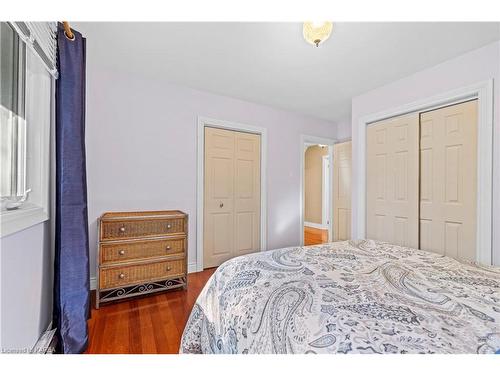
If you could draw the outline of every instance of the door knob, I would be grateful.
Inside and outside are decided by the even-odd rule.
[[[220,204],[219,204],[220,209],[221,208],[225,205],[221,202]]]

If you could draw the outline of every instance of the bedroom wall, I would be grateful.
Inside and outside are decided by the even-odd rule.
[[[494,82],[494,155],[493,178],[493,263],[500,266],[500,132],[499,103],[500,91],[499,87],[500,71],[500,42],[495,42],[435,66],[353,98],[352,103],[352,137],[354,141],[357,137],[357,127],[358,121],[361,117],[399,106],[493,78]],[[352,207],[352,230],[353,238],[357,238],[357,219],[356,215],[358,203],[356,194],[353,190]],[[355,144],[353,142],[353,167],[352,186],[356,188],[359,175],[356,168],[358,155]]]
[[[328,155],[328,148],[326,147],[322,148],[316,145],[308,147],[305,152],[304,175],[304,196],[305,200],[304,205],[304,221],[318,224],[322,224],[322,186],[323,182],[322,178],[323,172],[323,156]]]
[[[97,219],[103,212],[120,210],[179,209],[189,213],[189,261],[191,271],[196,260],[196,183],[197,117],[202,116],[268,128],[267,203],[268,249],[299,244],[302,227],[299,220],[300,198],[300,134],[306,134],[325,137],[335,137],[336,127],[333,123],[279,110],[264,106],[169,84],[158,77],[154,80],[143,79],[138,72],[131,74],[103,70],[100,61],[107,58],[93,48],[97,40],[87,41],[87,123],[86,127],[89,222],[91,265],[91,276],[95,277],[95,266],[97,238]],[[114,53],[110,47],[106,53]]]
[[[351,121],[351,117],[348,117],[337,121],[337,140],[341,142],[346,141],[351,139],[352,126]]]
[[[52,290],[53,260],[50,242],[50,222],[46,221],[1,239],[0,260],[0,350],[31,350],[41,334],[48,326],[52,317]]]

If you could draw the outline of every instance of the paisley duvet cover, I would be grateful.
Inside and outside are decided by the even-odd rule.
[[[369,240],[338,242],[315,246],[286,248],[238,257],[222,264],[212,276],[196,301],[184,331],[180,353],[494,353],[500,350],[500,268],[482,267],[459,262],[451,258],[428,252]]]

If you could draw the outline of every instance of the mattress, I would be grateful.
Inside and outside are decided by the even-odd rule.
[[[257,253],[236,258],[222,264],[211,277],[197,299],[183,333],[180,353],[419,353],[493,353],[500,350],[500,269],[465,263],[434,253],[368,240],[330,243],[316,246],[287,248]]]

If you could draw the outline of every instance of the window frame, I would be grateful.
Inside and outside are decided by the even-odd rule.
[[[11,100],[16,103],[15,108],[7,109],[10,113],[11,121],[15,122],[12,126],[10,139],[11,147],[10,169],[12,173],[10,175],[10,195],[0,196],[0,198],[15,196],[23,196],[26,190],[26,167],[25,163],[26,159],[26,122],[25,124],[26,110],[25,102],[26,96],[26,88],[28,48],[16,31],[9,23],[4,23],[18,39],[13,44],[13,58],[17,61],[11,72],[14,77],[13,82],[13,88],[17,91],[13,92],[16,98]]]
[[[0,211],[0,238],[4,237],[23,230],[34,225],[44,222],[50,219],[50,197],[51,175],[51,141],[55,118],[55,78],[47,71],[50,78],[50,116],[49,121],[40,121],[39,127],[34,135],[34,141],[25,151],[25,160],[29,157],[39,160],[36,165],[38,167],[29,169],[24,161],[24,171],[17,171],[18,176],[21,172],[24,176],[24,184],[25,189],[31,189],[30,197],[17,209],[9,211]],[[35,88],[30,86],[29,71],[30,68],[29,63],[38,57],[32,50],[33,58],[29,57],[28,46],[24,49],[26,55],[24,68],[25,72],[24,100],[26,123],[25,142],[23,143],[27,146],[30,135],[28,114],[30,110],[28,107],[29,103],[34,104],[29,100],[30,94]],[[26,181],[29,181],[29,186],[26,186]]]

